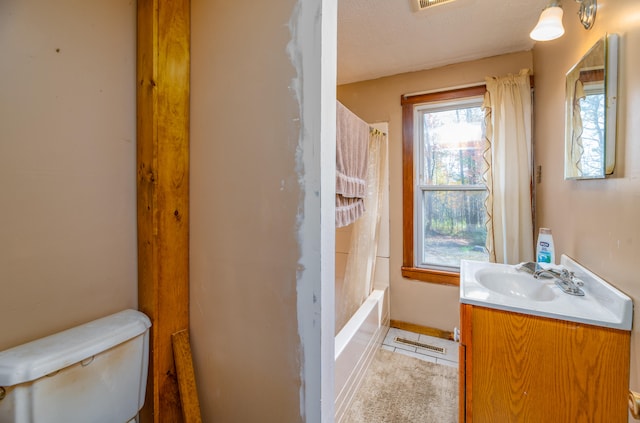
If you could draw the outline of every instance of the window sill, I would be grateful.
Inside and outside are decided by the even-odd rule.
[[[402,276],[406,278],[423,282],[455,286],[460,286],[460,277],[459,273],[424,269],[412,267],[403,267],[401,269]]]

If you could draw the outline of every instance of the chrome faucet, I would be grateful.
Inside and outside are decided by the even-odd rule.
[[[578,296],[585,296],[584,291],[579,287],[583,283],[580,281],[576,281],[574,272],[563,269],[559,272],[551,269],[540,269],[533,274],[534,278],[538,279],[546,276],[555,278],[556,285],[560,287],[562,291],[568,294]]]
[[[542,277],[545,278],[560,278],[562,277],[562,273],[552,269],[548,269],[538,268],[533,274],[534,278],[539,279]],[[563,270],[564,273],[567,270]]]

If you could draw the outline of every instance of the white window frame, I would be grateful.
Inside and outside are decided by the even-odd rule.
[[[413,210],[414,220],[414,261],[414,266],[420,269],[453,272],[459,272],[459,266],[445,266],[423,262],[424,243],[423,198],[424,191],[487,191],[486,185],[423,185],[418,182],[423,180],[422,175],[424,168],[424,147],[423,115],[425,111],[444,111],[472,107],[482,107],[483,101],[483,95],[463,98],[418,104],[414,105],[414,129],[414,159],[414,176],[414,206]]]

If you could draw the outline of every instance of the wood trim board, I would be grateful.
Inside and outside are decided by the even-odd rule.
[[[140,310],[151,318],[149,370],[145,404],[139,415],[142,422],[183,422],[182,417],[172,347],[172,334],[188,328],[189,322],[189,127],[190,61],[190,0],[138,0],[137,5],[137,69],[136,73],[137,109],[137,160],[138,301]]]

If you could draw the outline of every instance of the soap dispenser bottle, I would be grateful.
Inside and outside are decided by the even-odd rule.
[[[536,261],[539,263],[544,263],[555,264],[555,258],[553,238],[552,236],[551,229],[547,228],[540,228],[537,242],[536,255]]]

